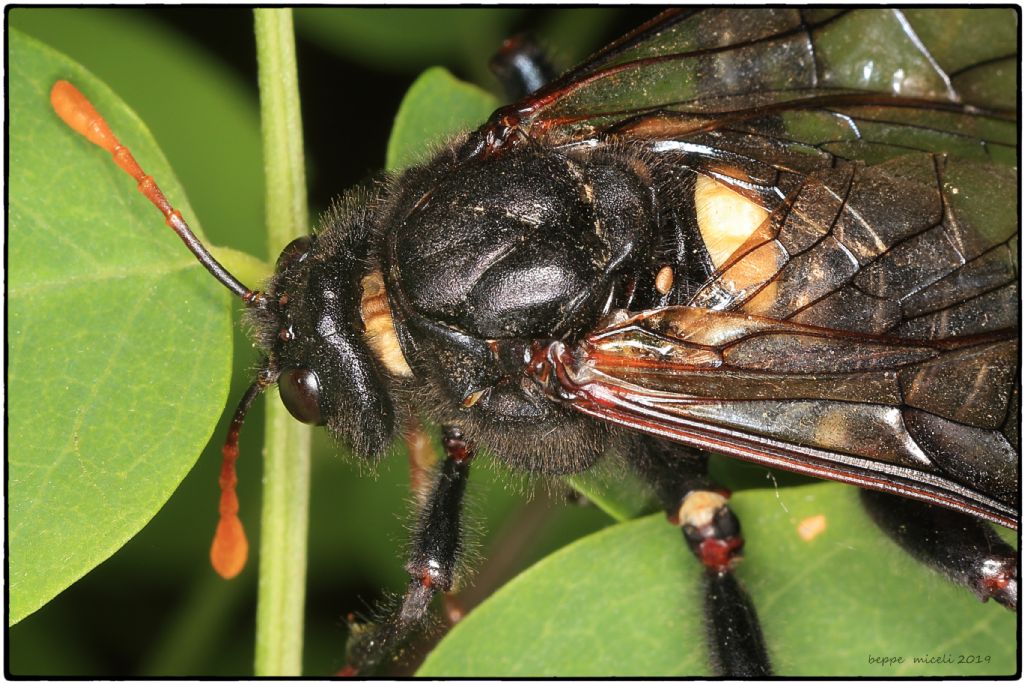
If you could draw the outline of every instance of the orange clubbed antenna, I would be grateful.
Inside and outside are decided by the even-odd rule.
[[[191,230],[178,211],[168,201],[151,176],[146,175],[127,148],[123,146],[104,120],[85,96],[68,81],[60,80],[53,85],[50,95],[51,105],[60,118],[72,129],[111,154],[116,164],[137,182],[139,191],[164,214],[167,224],[180,238],[203,266],[220,282],[249,306],[257,306],[262,304],[261,294],[244,286],[212,256]]]
[[[167,224],[180,238],[203,266],[222,284],[251,307],[261,306],[265,302],[260,292],[245,287],[213,257],[191,230],[178,211],[168,201],[151,176],[146,175],[127,148],[123,146],[105,121],[83,94],[67,81],[59,80],[53,86],[50,93],[51,105],[60,118],[72,129],[111,154],[116,164],[136,181],[139,191],[164,214]],[[219,479],[221,494],[219,507],[220,518],[210,552],[211,563],[218,574],[227,579],[237,576],[245,566],[248,554],[248,542],[238,514],[239,506],[236,490],[237,482],[235,463],[239,455],[238,438],[245,416],[253,401],[275,378],[266,368],[249,388],[237,407],[223,449],[223,462]]]
[[[221,493],[219,507],[220,519],[217,526],[210,552],[211,563],[216,572],[225,579],[231,579],[238,575],[244,567],[248,556],[248,543],[243,526],[238,516],[239,504],[236,492],[237,478],[235,464],[239,455],[238,441],[240,431],[247,413],[256,397],[270,384],[262,375],[247,390],[236,409],[222,450],[223,459],[219,482]]]

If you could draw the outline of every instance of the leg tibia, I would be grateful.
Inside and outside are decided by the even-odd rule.
[[[344,672],[350,675],[365,675],[373,671],[388,658],[396,657],[401,647],[426,619],[433,596],[438,591],[448,592],[453,586],[462,548],[462,514],[464,493],[469,474],[469,466],[474,453],[472,446],[464,440],[460,430],[454,427],[445,427],[443,441],[446,457],[419,513],[406,566],[411,578],[401,602],[378,623],[353,626],[348,650],[347,665]]]
[[[952,580],[970,589],[983,601],[991,598],[1013,610],[1017,609],[1018,584],[1017,553],[1011,546],[1002,540],[988,523],[957,512],[880,492],[861,490],[861,499],[871,517],[882,530],[915,558],[942,573]]]
[[[741,677],[764,677],[772,674],[767,651],[756,612],[752,602],[732,572],[716,572],[708,570],[704,576],[705,614],[712,664],[715,674],[726,678]]]
[[[707,474],[707,455],[681,446],[651,439],[645,439],[635,467],[650,483],[663,505],[670,522],[680,527],[687,546],[706,569],[702,582],[705,605],[705,628],[711,664],[715,674],[727,677],[771,675],[771,667],[760,625],[753,604],[733,573],[743,547],[739,521],[727,504],[729,492],[714,486]]]

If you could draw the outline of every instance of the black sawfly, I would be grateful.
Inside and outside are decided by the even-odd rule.
[[[409,586],[398,607],[376,623],[357,626],[344,672],[369,675],[392,656],[427,615],[433,595],[454,588],[462,552],[462,498],[478,443],[511,469],[559,477],[584,472],[610,453],[619,454],[648,484],[704,569],[705,631],[714,672],[730,677],[776,674],[753,602],[733,573],[745,544],[726,492],[707,476],[707,452],[860,486],[871,518],[910,553],[978,595],[1017,609],[1017,552],[996,535],[989,522],[1016,529],[1019,517],[1020,390],[1016,84],[998,93],[978,86],[981,73],[998,65],[1015,74],[1016,52],[986,55],[954,66],[930,52],[911,13],[898,10],[733,9],[670,9],[554,79],[528,43],[508,42],[501,55],[508,82],[524,94],[424,164],[346,196],[324,217],[320,230],[287,246],[263,291],[243,286],[208,253],[74,87],[61,81],[52,92],[53,107],[73,127],[113,153],[206,268],[245,303],[266,361],[236,412],[225,453],[237,457],[237,434],[252,400],[272,383],[295,418],[325,427],[363,459],[376,460],[410,421],[420,418],[443,425],[444,460],[424,500],[408,555]],[[837,38],[874,21],[896,25],[923,65],[910,79],[886,60],[833,61]],[[226,575],[237,573],[240,524],[228,504],[213,549],[214,564]],[[970,30],[969,13],[948,15],[952,32]]]

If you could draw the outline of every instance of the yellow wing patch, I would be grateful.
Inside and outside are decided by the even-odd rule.
[[[766,209],[734,191],[724,184],[708,176],[698,175],[694,192],[694,196],[698,226],[711,259],[716,269],[721,269],[732,254],[736,252],[768,217],[769,213]]]
[[[698,175],[694,192],[697,223],[711,260],[718,274],[692,301],[691,305],[719,310],[732,308],[756,295],[757,300],[763,304],[769,304],[775,300],[777,285],[771,281],[788,260],[788,255],[774,236],[770,212],[759,204],[733,190],[726,184],[704,175]]]

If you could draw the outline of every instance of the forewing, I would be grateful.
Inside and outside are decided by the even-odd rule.
[[[735,310],[838,329],[924,338],[958,336],[1017,326],[1017,124],[1016,13],[1011,10],[820,10],[731,8],[723,10],[672,10],[630,33],[519,106],[528,114],[520,126],[534,136],[566,140],[565,145],[629,141],[666,166],[690,168],[727,186],[770,212],[770,217],[687,304],[719,310]]]
[[[721,165],[735,161],[720,154],[704,158],[691,150],[685,163],[697,167],[769,209],[768,217],[689,300],[689,306],[660,309],[593,335],[567,356],[561,391],[577,409],[604,420],[702,448],[790,470],[915,497],[1014,527],[1019,490],[1019,283],[1016,168],[939,154],[913,153],[874,165],[842,164],[804,172],[749,157],[743,177]]]
[[[1016,90],[1003,88],[1001,82],[1016,75],[1016,14],[1012,9],[872,10],[759,9],[739,8],[668,11],[613,43],[545,88],[504,110],[515,113],[519,130],[555,145],[599,137],[624,125],[644,124],[633,133],[663,139],[674,138],[688,130],[775,110],[828,109],[857,101],[883,104],[893,97],[902,98],[904,107],[916,99],[951,106],[971,105],[989,110],[1013,110]],[[800,138],[806,131],[806,121],[793,121],[793,135]],[[889,132],[896,114],[880,118]],[[669,119],[672,132],[656,125],[659,119]],[[906,129],[920,129],[920,123],[907,123]],[[938,120],[933,124],[940,130],[947,124]],[[992,133],[976,130],[983,138]]]
[[[793,174],[792,188],[773,205],[771,215],[687,303],[695,307],[736,311],[833,329],[919,339],[942,339],[1018,327],[1019,278],[1016,168],[937,155],[911,154],[872,166],[850,165],[818,171],[806,176]]]
[[[730,10],[670,11],[594,56],[590,61],[519,105],[520,128],[534,138],[566,146],[629,142],[664,164],[712,178],[765,210],[768,217],[683,306],[652,311],[594,334],[569,351],[552,345],[546,378],[570,405],[603,420],[739,458],[915,497],[1015,527],[1019,494],[1019,321],[1016,16],[1012,10]]]
[[[789,470],[919,498],[1011,526],[1017,523],[1019,453],[1004,432],[1008,415],[1017,409],[1011,389],[1016,377],[1019,346],[1016,330],[937,341],[915,340],[841,332],[739,313],[684,307],[671,307],[645,313],[593,334],[570,351],[550,354],[551,374],[560,393],[574,408],[603,420],[690,445]]]

